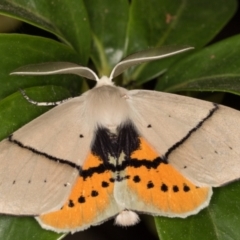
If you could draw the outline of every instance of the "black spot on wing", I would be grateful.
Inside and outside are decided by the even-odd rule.
[[[101,192],[100,192],[94,189],[89,192],[88,193],[88,189],[82,191],[80,196],[78,198],[76,202],[79,204],[82,204],[87,203],[90,198],[96,198],[100,196]],[[105,188],[109,187],[110,183],[106,181],[102,181],[101,185],[103,187],[101,188]],[[68,206],[70,207],[71,203],[72,200],[69,200]]]
[[[94,189],[91,193],[92,198],[93,197],[96,197],[100,194],[96,191]]]
[[[173,192],[178,192],[179,191],[179,187],[175,185],[174,185],[172,189],[173,189]]]
[[[78,202],[81,203],[85,203],[86,201],[86,200],[84,196],[80,196],[78,199]]]
[[[184,183],[183,190],[185,192],[186,192],[190,191],[190,187],[185,184]]]
[[[152,181],[149,181],[147,184],[147,189],[150,189],[154,187],[154,185]]]
[[[114,178],[110,178],[109,180],[112,184],[113,182],[114,184],[115,180]]]
[[[107,188],[109,185],[109,183],[104,181],[102,183],[102,187],[105,188]]]
[[[137,175],[136,174],[133,178],[133,180],[135,183],[139,183],[141,180],[139,176]]]
[[[168,190],[168,186],[164,183],[163,183],[160,188],[162,190],[160,191],[167,192]]]
[[[71,208],[74,207],[74,204],[72,200],[69,200],[68,206]]]

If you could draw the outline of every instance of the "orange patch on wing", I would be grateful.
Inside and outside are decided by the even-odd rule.
[[[164,163],[160,163],[157,168],[147,168],[146,166],[136,167],[129,167],[126,169],[127,173],[130,177],[127,181],[128,187],[139,196],[139,199],[143,200],[147,204],[151,204],[161,212],[168,214],[175,214],[179,215],[187,213],[193,211],[203,204],[208,198],[210,189],[207,187],[198,187],[193,184],[188,180],[170,164]],[[139,149],[132,153],[131,158],[136,159],[140,161],[145,159],[151,161],[158,157],[158,155],[148,144],[145,140],[141,138],[141,144]]]
[[[67,201],[61,210],[46,214],[40,216],[39,219],[43,224],[48,225],[56,229],[66,230],[79,228],[87,224],[93,223],[97,215],[103,211],[108,207],[113,191],[113,184],[110,180],[112,176],[111,172],[107,171],[103,173],[95,173],[91,176],[85,179],[80,176],[77,180]],[[90,153],[83,167],[83,170],[86,170],[92,167],[95,167],[103,163],[95,156]]]

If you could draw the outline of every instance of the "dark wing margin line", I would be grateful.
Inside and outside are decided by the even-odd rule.
[[[213,107],[209,112],[205,118],[204,118],[193,128],[179,141],[175,143],[172,147],[169,148],[165,154],[165,155],[162,156],[162,159],[164,159],[166,163],[168,160],[168,156],[176,149],[180,146],[195,132],[209,119],[213,116],[213,115],[219,108],[218,104],[214,103],[213,102]]]
[[[71,167],[76,169],[80,172],[82,171],[81,167],[78,165],[70,161],[58,158],[48,154],[44,152],[39,151],[36,149],[29,146],[25,146],[24,144],[19,141],[15,139],[13,139],[13,135],[11,135],[8,137],[8,141],[19,146],[21,148],[27,149],[28,150],[38,155],[40,155],[50,160],[54,161],[58,163],[65,164]]]

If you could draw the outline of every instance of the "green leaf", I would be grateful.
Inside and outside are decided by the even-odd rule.
[[[58,234],[54,232],[50,231],[43,230],[34,218],[28,217],[22,217],[4,216],[0,216],[0,238],[6,240],[30,240],[34,239],[39,240],[58,240],[63,239],[63,237],[67,234]]]
[[[126,54],[128,54],[151,47],[158,47],[162,45],[190,45],[199,48],[207,44],[223,27],[231,18],[237,9],[237,4],[236,0],[224,1],[226,0],[204,0],[200,1],[184,0],[179,1],[159,0],[151,0],[147,1],[143,0],[133,0],[131,4],[127,37],[127,50]],[[182,57],[182,55],[180,55],[142,66],[136,69],[136,72],[130,72],[128,77],[129,78],[138,82],[135,84],[140,84],[160,74],[178,59]]]
[[[38,1],[40,0],[1,0],[0,5],[0,12],[4,14],[21,20],[50,32],[54,34],[65,43],[70,46],[74,49],[79,53],[82,64],[86,64],[89,56],[90,50],[91,38],[90,31],[89,22],[86,10],[84,4],[82,0],[73,0],[69,1],[61,0],[53,0],[55,1],[44,0]]]
[[[240,239],[239,219],[240,211],[239,203],[240,195],[240,182],[236,182],[221,188],[214,189],[214,193],[211,201],[209,207],[203,210],[199,213],[197,215],[191,216],[185,219],[177,218],[171,218],[161,217],[155,218],[156,225],[159,236],[161,240],[190,240],[194,239],[215,240],[231,240]]]
[[[78,95],[80,90],[81,84],[81,78],[77,76],[71,75],[37,76],[39,77],[21,76],[10,76],[9,74],[16,69],[22,66],[30,64],[46,62],[57,61],[67,61],[72,62],[79,63],[79,57],[73,50],[66,46],[60,43],[45,38],[29,36],[25,35],[5,34],[0,34],[0,51],[1,59],[0,84],[0,99],[5,97],[21,88],[51,84],[64,86],[69,89],[73,95]]]
[[[161,0],[151,0],[147,1],[141,0],[133,0],[131,6],[129,27],[128,38],[129,36],[128,48],[128,52],[134,52],[143,48],[145,49],[150,46],[152,47],[173,44],[180,45],[184,44],[189,45],[193,45],[198,48],[203,46],[211,40],[218,33],[234,14],[237,8],[237,2],[234,0],[227,1],[223,0],[211,0],[213,1],[203,0],[200,2],[188,0],[175,1]]]
[[[169,92],[186,91],[218,91],[234,93],[240,95],[240,46],[240,34],[215,44],[195,53],[194,53],[172,66],[164,76],[159,79],[156,89]]]
[[[92,53],[91,57],[100,75],[109,75],[112,69],[121,59],[123,55],[125,44],[126,30],[128,17],[128,13],[129,9],[128,2],[125,0],[111,1],[113,0],[85,0],[86,7],[88,11],[89,15],[90,24],[92,29],[93,39],[94,44]]]

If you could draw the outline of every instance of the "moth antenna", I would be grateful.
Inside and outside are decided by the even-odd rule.
[[[38,102],[33,100],[28,97],[24,90],[20,89],[19,90],[24,98],[30,103],[34,105],[41,106],[56,106],[61,104],[71,99],[72,98],[68,98],[60,101],[54,102]]]
[[[45,63],[29,65],[24,66],[17,69],[11,73],[9,74],[12,75],[46,75],[65,74],[73,74],[92,80],[99,81],[99,79],[95,72],[94,72],[89,68],[73,63],[67,62],[48,62],[50,63]]]
[[[112,79],[119,75],[127,69],[135,65],[136,65],[147,62],[156,60],[174,55],[190,50],[194,49],[194,47],[188,46],[163,46],[161,47],[138,52],[128,56],[125,58],[114,67],[110,75],[110,79]]]

